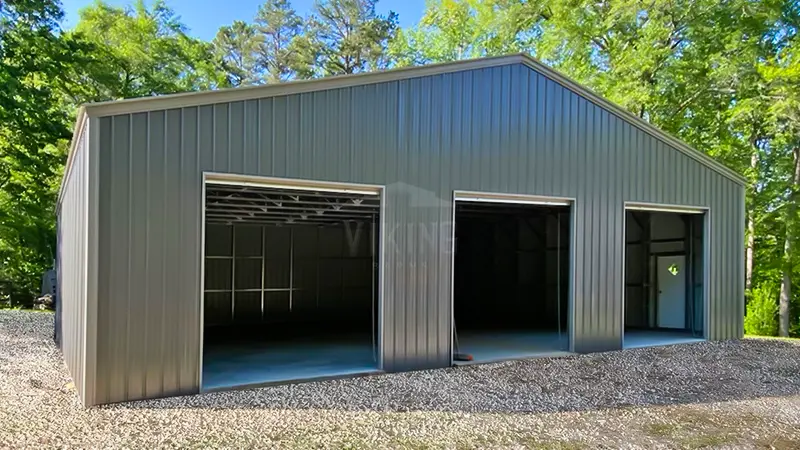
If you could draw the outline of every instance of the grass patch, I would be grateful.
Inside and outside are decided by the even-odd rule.
[[[458,441],[454,447],[458,450],[470,450],[487,448],[506,447],[510,445],[521,446],[526,449],[537,450],[584,450],[590,447],[579,441],[541,439],[533,434],[514,435],[511,439],[494,439],[483,436],[471,439]]]
[[[737,421],[736,425],[730,424],[725,417],[716,416],[709,411],[695,410],[677,410],[671,415],[677,423],[664,423],[658,422],[645,425],[644,430],[650,437],[665,439],[670,442],[673,447],[687,449],[699,449],[714,448],[734,444],[738,441],[739,429],[742,425]],[[747,413],[737,416],[741,419],[749,418]],[[753,416],[754,426],[760,422]]]
[[[701,434],[681,439],[680,444],[681,448],[695,449],[701,449],[710,448],[733,443],[733,440],[730,436],[718,434]]]
[[[660,423],[650,423],[645,426],[644,430],[649,436],[656,437],[667,437],[671,436],[679,430],[679,426],[674,424]]]
[[[763,336],[746,334],[743,338],[749,339],[753,339],[774,340],[794,342],[800,342],[800,338],[796,337],[787,337],[767,336]]]
[[[581,442],[573,441],[555,441],[539,440],[532,436],[525,436],[517,442],[528,449],[539,450],[583,450],[588,448],[588,446]]]
[[[690,429],[696,429],[704,427],[717,427],[719,422],[719,418],[709,411],[687,409],[685,410],[679,410],[672,414],[673,418],[679,421],[681,425]]]
[[[794,450],[800,447],[800,441],[796,440],[787,439],[783,437],[775,437],[777,438],[766,440],[756,442],[757,448],[761,449],[778,450]]]

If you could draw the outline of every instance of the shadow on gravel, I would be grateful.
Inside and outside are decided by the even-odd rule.
[[[636,406],[705,403],[800,395],[800,345],[785,341],[747,339],[739,341],[709,342],[553,358],[547,358],[463,367],[389,374],[178,397],[112,405],[104,408],[123,409],[171,409],[194,408],[221,409],[305,409],[390,412],[426,411],[491,413],[544,413],[570,411],[585,411]]]

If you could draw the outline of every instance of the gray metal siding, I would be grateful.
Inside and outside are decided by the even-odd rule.
[[[86,322],[88,279],[87,263],[89,182],[88,149],[88,126],[84,125],[83,130],[78,130],[81,137],[77,144],[71,169],[67,176],[58,215],[58,249],[57,266],[59,296],[57,300],[61,302],[62,318],[62,348],[67,366],[78,394],[82,401],[86,400],[87,394],[85,387],[87,368],[85,362]]]
[[[375,84],[228,103],[100,118],[101,191],[100,207],[101,253],[98,344],[98,403],[199,391],[201,210],[203,171],[385,185],[383,280],[384,321],[383,340],[384,369],[397,370],[445,366],[450,362],[451,223],[453,190],[501,192],[574,198],[573,347],[580,352],[620,348],[623,323],[625,201],[710,207],[710,236],[708,338],[720,339],[740,336],[743,295],[743,187],[520,63]]]

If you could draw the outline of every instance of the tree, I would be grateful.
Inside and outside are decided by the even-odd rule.
[[[795,34],[791,34],[784,47],[771,59],[761,66],[761,72],[769,85],[769,91],[771,102],[770,112],[775,135],[774,146],[783,163],[775,165],[785,167],[784,188],[784,227],[783,252],[781,264],[781,284],[779,300],[779,335],[788,337],[791,323],[790,306],[792,299],[792,280],[797,268],[796,242],[800,227],[800,218],[798,214],[800,198],[800,88],[800,45]],[[796,25],[792,24],[791,29],[796,30]]]
[[[543,18],[542,12],[544,3],[501,0],[443,0],[429,3],[418,25],[406,30],[399,30],[390,47],[391,53],[398,65],[413,65],[505,54],[532,49],[536,38],[540,37],[538,24]]]
[[[375,8],[377,0],[323,0],[315,3],[314,10],[306,22],[305,34],[296,40],[297,57],[296,70],[301,77],[323,76],[355,73],[383,69],[390,66],[388,44],[395,34],[397,26],[397,15],[391,12],[386,18],[377,14]]]
[[[83,82],[86,87],[83,100],[103,100],[136,97],[219,87],[229,85],[221,60],[214,57],[212,45],[187,36],[185,27],[163,0],[156,0],[149,9],[142,0],[137,0],[132,8],[118,8],[100,1],[80,11],[80,20],[74,31],[74,37],[94,44],[92,63],[85,69],[89,72]]]
[[[298,50],[296,41],[302,30],[302,20],[296,13],[288,0],[267,0],[266,4],[261,5],[255,20],[257,32],[262,36],[258,54],[258,64],[265,73],[268,82],[278,82],[287,80],[294,75],[293,67],[297,65],[297,56]]]
[[[113,8],[101,2],[83,10],[76,30],[64,31],[59,26],[63,13],[55,0],[19,0],[0,4],[0,109],[0,281],[13,284],[14,302],[29,302],[37,292],[41,275],[52,263],[55,256],[55,205],[76,107],[79,103],[215,87],[225,84],[209,44],[187,37],[185,28],[162,2],[157,2],[149,9],[140,1],[131,9]]]
[[[257,28],[242,21],[236,21],[230,26],[221,27],[212,43],[217,57],[223,62],[224,68],[228,75],[227,82],[232,86],[260,84],[263,80],[258,70],[258,61],[262,38],[259,34]]]
[[[49,0],[26,0],[0,4],[0,116],[0,280],[13,283],[13,288],[11,303],[27,303],[37,291],[37,283],[44,270],[51,265],[55,254],[55,218],[53,209],[67,140],[70,136],[69,115],[61,106],[59,87],[66,82],[63,74],[71,71],[67,67],[72,63],[74,54],[81,52],[80,45],[62,36],[58,24],[63,15],[56,2]]]
[[[478,45],[479,35],[483,30],[478,22],[477,12],[470,1],[445,0],[440,3],[430,3],[416,28],[399,31],[391,47],[392,54],[399,60],[401,65],[419,65],[432,61],[443,62],[479,56],[483,51]]]

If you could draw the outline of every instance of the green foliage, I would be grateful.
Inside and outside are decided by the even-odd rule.
[[[298,56],[301,52],[296,41],[300,36],[302,29],[303,21],[292,8],[288,0],[268,0],[259,9],[255,20],[257,30],[262,36],[260,44],[259,57],[259,64],[261,69],[265,74],[268,82],[278,82],[288,80],[294,73],[294,67],[303,66]]]
[[[499,0],[444,0],[440,2],[430,2],[418,26],[405,30],[400,30],[390,46],[390,52],[398,65],[413,65],[511,53],[532,49],[534,39],[541,36],[535,21],[546,7],[536,3]]]
[[[753,290],[749,301],[746,308],[746,313],[744,321],[744,334],[766,336],[776,336],[778,331],[778,305],[777,301],[778,297],[777,292],[773,285],[764,284]]]
[[[223,75],[230,85],[257,84],[341,74],[349,74],[386,68],[392,65],[389,45],[397,30],[397,15],[392,13],[385,17],[377,14],[375,7],[377,0],[322,0],[315,3],[312,13],[305,20],[299,17],[288,0],[267,0],[258,10],[253,24],[238,21],[230,26],[222,26],[213,42],[215,54],[224,61]]]
[[[163,0],[155,1],[149,9],[142,0],[137,0],[133,7],[125,9],[100,2],[81,10],[79,22],[72,34],[75,38],[93,44],[91,63],[85,68],[87,75],[82,84],[85,91],[76,101],[93,101],[126,98],[228,86],[221,60],[214,56],[212,45],[189,37],[186,33],[186,28]]]
[[[396,31],[398,16],[392,12],[386,17],[377,14],[375,8],[377,0],[320,0],[315,3],[313,12],[307,20],[303,36],[298,37],[296,47],[298,53],[297,64],[298,74],[303,77],[324,76],[355,73],[383,69],[390,66],[388,46]]]
[[[68,114],[61,106],[60,90],[66,83],[64,76],[80,46],[76,43],[59,35],[58,24],[62,14],[56,2],[45,0],[27,0],[10,3],[0,3],[0,125],[0,280],[6,287],[4,292],[14,304],[29,304],[38,285],[39,276],[52,262],[55,246],[55,219],[53,208],[67,141],[70,136]]]
[[[237,20],[230,26],[221,27],[212,43],[215,53],[223,62],[223,67],[229,84],[233,86],[248,85],[285,81],[298,72],[305,73],[310,71],[310,63],[305,61],[302,55],[303,49],[301,32],[303,27],[303,21],[292,8],[289,0],[269,0],[259,7],[253,24]]]
[[[0,295],[14,305],[29,305],[39,290],[41,274],[51,266],[55,257],[55,205],[77,105],[84,102],[175,92],[226,85],[220,62],[214,58],[211,45],[188,37],[173,12],[159,0],[148,9],[141,0],[131,9],[116,8],[100,2],[82,11],[81,20],[74,31],[61,31],[59,24],[63,14],[55,0],[19,0],[0,4],[0,174],[0,283],[3,287]]]
[[[396,14],[378,15],[375,0],[318,0],[309,16],[301,19],[288,0],[266,0],[254,13],[253,22],[238,21],[221,28],[212,43],[193,39],[165,0],[134,0],[130,7],[118,7],[99,1],[81,11],[79,24],[72,30],[60,30],[62,12],[57,0],[18,0],[0,3],[0,173],[0,284],[18,298],[28,298],[37,290],[40,274],[51,264],[55,249],[54,206],[76,106],[80,103],[194,90],[285,81],[525,51],[733,168],[748,179],[746,207],[749,225],[753,230],[753,267],[747,327],[764,327],[768,306],[784,291],[783,325],[795,334],[800,326],[800,297],[791,286],[800,276],[796,238],[800,231],[800,43],[800,2],[781,0],[653,0],[649,2],[569,0],[431,0],[417,25],[398,30]]]
[[[241,21],[235,21],[233,25],[220,28],[212,44],[216,55],[222,61],[228,75],[227,82],[232,86],[250,85],[258,82],[258,73],[256,69],[258,62],[258,53],[260,45],[255,27]]]

